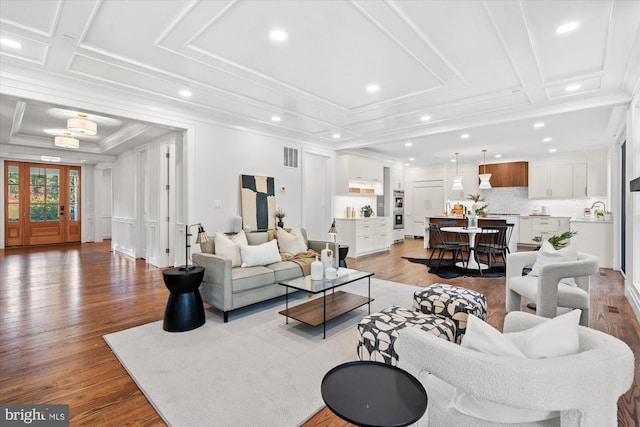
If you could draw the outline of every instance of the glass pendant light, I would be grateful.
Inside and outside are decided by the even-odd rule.
[[[464,190],[462,182],[463,180],[463,176],[459,175],[458,168],[458,157],[459,153],[455,153],[456,159],[456,175],[453,179],[453,181],[452,190],[457,191],[464,191]]]
[[[491,184],[490,183],[490,179],[492,174],[487,174],[486,171],[486,149],[482,149],[483,155],[483,171],[484,173],[479,175],[480,180],[479,189],[488,189],[492,188]]]

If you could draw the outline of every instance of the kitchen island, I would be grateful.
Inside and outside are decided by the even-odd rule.
[[[443,222],[455,222],[455,224],[449,224],[450,226],[459,227],[464,227],[468,225],[468,219],[459,215],[443,215],[441,216],[425,217],[424,225],[425,229],[424,248],[428,250],[431,237],[429,231],[429,223],[434,223],[439,225]],[[506,225],[510,223],[509,219],[513,220],[517,220],[517,216],[513,217],[497,216],[487,216],[485,217],[478,217],[478,227],[481,228],[484,226]],[[457,236],[453,234],[450,236],[452,241],[458,241],[466,242],[466,236]],[[511,251],[517,251],[517,243],[513,237],[509,243]],[[480,239],[487,239],[487,236],[480,236]],[[514,249],[511,249],[512,244],[515,244]]]

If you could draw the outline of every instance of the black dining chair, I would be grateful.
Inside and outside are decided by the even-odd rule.
[[[465,263],[463,252],[463,248],[464,246],[462,242],[448,240],[444,235],[445,234],[440,228],[439,224],[429,223],[430,241],[430,246],[432,250],[429,260],[430,264],[436,251],[439,250],[438,259],[438,264],[436,269],[440,269],[441,262],[446,252],[452,252],[453,262],[454,266],[458,258],[459,254],[461,262]]]
[[[480,264],[480,256],[485,254],[487,267],[491,268],[493,263],[498,262],[498,256],[502,257],[502,262],[506,265],[507,252],[509,252],[508,245],[507,235],[510,228],[512,229],[513,225],[497,225],[495,226],[488,226],[482,227],[481,235],[478,243],[475,249],[477,260]]]

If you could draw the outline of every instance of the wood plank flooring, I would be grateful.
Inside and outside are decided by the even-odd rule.
[[[110,241],[102,243],[73,244],[47,247],[0,250],[0,403],[37,403],[70,404],[71,426],[108,426],[123,425],[146,426],[164,425],[162,421],[102,339],[102,335],[162,319],[168,292],[162,281],[161,270],[147,265],[143,260],[136,260],[110,251]],[[616,272],[603,268],[592,280],[592,327],[617,336],[629,344],[636,356],[636,368],[633,388],[619,400],[619,426],[637,426],[640,405],[640,328],[624,295],[622,277]],[[376,273],[375,278],[411,284],[424,287],[444,280],[427,273],[425,266],[408,262],[400,257],[427,257],[421,240],[409,240],[405,243],[393,245],[391,252],[347,260],[350,267]],[[445,282],[477,290],[487,296],[489,303],[489,322],[501,330],[504,317],[504,279],[485,279],[455,278]],[[304,426],[349,426],[326,409],[310,419]]]

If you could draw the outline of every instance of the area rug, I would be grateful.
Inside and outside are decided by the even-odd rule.
[[[162,330],[162,320],[103,336],[119,360],[166,423],[173,426],[294,426],[302,424],[324,406],[320,391],[320,384],[325,373],[338,364],[356,359],[357,323],[367,313],[367,305],[328,322],[326,339],[322,339],[322,327],[310,327],[291,319],[287,325],[284,317],[278,313],[286,305],[283,297],[270,301],[232,312],[228,323],[223,323],[221,313],[214,309],[206,309],[206,323],[201,327],[188,332],[172,333]],[[412,296],[417,287],[380,280],[371,279],[371,313],[379,311],[393,304],[411,308]],[[367,295],[366,279],[339,289],[362,295]],[[308,295],[299,292],[290,297],[290,306],[308,300]]]
[[[420,258],[402,257],[410,262],[415,263],[422,264],[429,268],[428,272],[437,275],[442,278],[448,279],[462,276],[473,277],[495,278],[497,277],[505,277],[505,266],[501,263],[493,264],[490,269],[482,270],[482,275],[476,270],[467,270],[454,265],[452,259],[443,259],[439,267],[438,266],[438,260],[434,258],[430,262],[428,258]]]

